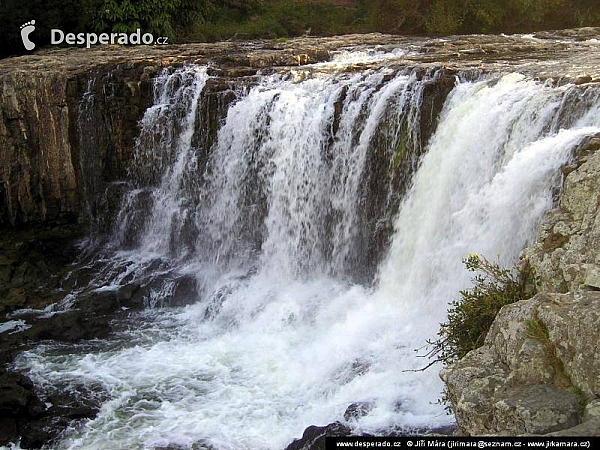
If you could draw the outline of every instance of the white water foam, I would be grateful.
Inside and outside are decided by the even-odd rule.
[[[213,261],[225,275],[212,287],[219,302],[211,319],[206,318],[206,301],[183,308],[148,311],[139,317],[139,325],[124,333],[126,343],[108,345],[92,351],[64,353],[45,346],[26,353],[17,362],[41,386],[67,389],[77,383],[100,384],[110,396],[96,418],[66,433],[59,449],[152,448],[168,444],[188,446],[200,441],[220,449],[281,449],[310,424],[322,425],[341,419],[348,404],[369,401],[374,409],[362,419],[348,423],[358,432],[384,432],[393,428],[443,425],[452,421],[435,402],[442,387],[435,368],[425,372],[406,372],[426,364],[413,351],[434,335],[449,303],[469,282],[469,274],[461,267],[461,258],[473,251],[507,264],[514,263],[524,245],[533,238],[544,212],[552,206],[552,192],[560,185],[559,168],[569,160],[571,150],[585,137],[600,132],[599,116],[584,109],[561,130],[557,119],[572,88],[552,88],[513,74],[493,82],[460,82],[447,100],[438,128],[398,214],[389,255],[381,266],[376,288],[353,285],[337,276],[335,269],[352,237],[351,224],[356,210],[355,198],[371,136],[369,123],[383,120],[377,106],[394,100],[400,109],[411,77],[399,76],[385,84],[380,73],[366,73],[338,82],[332,79],[311,79],[299,83],[271,77],[231,107],[212,157],[207,200],[198,220],[213,246],[199,242],[198,253],[216,250]],[[333,146],[340,161],[326,166],[322,154],[331,124],[336,95],[342,87],[356,91],[345,104],[340,127],[342,138]],[[320,226],[329,207],[338,209],[343,216],[332,242],[331,257],[321,250]],[[249,219],[258,217],[260,247],[252,247],[242,231]],[[268,207],[261,215],[251,211],[257,186]],[[356,130],[349,131],[360,110],[372,115]],[[226,273],[236,273],[250,265],[254,267],[243,279]]]

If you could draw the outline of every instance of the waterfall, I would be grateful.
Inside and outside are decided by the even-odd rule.
[[[43,345],[18,357],[17,363],[44,389],[67,389],[80,384],[102,387],[109,397],[95,419],[67,431],[59,449],[101,449],[108,440],[117,448],[143,448],[200,443],[219,449],[281,449],[310,424],[322,425],[341,419],[349,404],[363,401],[373,406],[368,415],[348,424],[357,432],[383,433],[444,425],[452,420],[436,402],[442,387],[435,370],[414,372],[426,364],[413,351],[435,335],[448,305],[471,281],[460,260],[473,251],[507,264],[515,263],[522,248],[534,239],[543,214],[551,208],[561,184],[560,170],[582,139],[600,132],[599,91],[569,85],[557,87],[514,74],[471,81],[458,79],[445,103],[432,137],[421,134],[425,86],[436,81],[437,74],[395,73],[386,70],[338,71],[337,66],[320,65],[312,71],[264,76],[252,87],[236,92],[207,158],[200,157],[199,141],[202,96],[211,79],[204,67],[189,67],[164,72],[156,81],[155,104],[145,114],[132,173],[133,184],[123,200],[109,248],[103,253],[109,267],[94,280],[104,289],[117,287],[128,279],[173,272],[195,276],[200,300],[185,307],[144,310],[114,340],[73,351]],[[370,264],[370,237],[389,216],[394,217],[386,253],[380,254],[370,282],[357,282],[355,267]],[[393,171],[407,173],[406,193],[399,204],[393,204]],[[363,217],[370,210],[377,211],[376,217]]]
[[[379,275],[379,287],[384,297],[397,297],[405,309],[419,313],[425,308],[433,308],[426,318],[434,322],[443,320],[445,311],[440,307],[448,298],[448,293],[455,293],[470,285],[470,274],[461,269],[461,260],[470,253],[477,252],[505,266],[514,265],[521,250],[535,237],[541,217],[552,207],[554,190],[560,185],[560,167],[570,158],[572,149],[587,136],[595,134],[600,121],[590,113],[598,110],[598,91],[580,93],[572,87],[554,88],[526,80],[522,75],[512,74],[493,82],[463,83],[458,85],[447,101],[437,130],[395,223],[396,235],[391,245],[390,254]],[[591,96],[594,107],[565,112],[565,103]]]
[[[411,122],[407,129],[414,131],[416,127],[423,83],[408,75],[400,75],[385,84],[383,73],[375,72],[336,78],[329,76],[311,78],[298,84],[276,75],[265,80],[231,108],[211,155],[205,199],[209,204],[199,215],[199,228],[203,230],[201,251],[223,262],[233,259],[254,260],[262,271],[276,270],[289,276],[310,276],[316,273],[344,275],[346,263],[351,256],[359,227],[361,192],[369,146],[383,119],[399,124],[404,120]],[[400,136],[400,128],[394,130],[394,144],[404,139],[416,144],[419,140],[413,136]],[[381,162],[387,167],[392,161]]]
[[[165,254],[176,253],[184,249],[185,227],[194,212],[194,205],[191,201],[198,190],[195,166],[197,159],[197,149],[191,141],[195,132],[199,98],[208,78],[205,68],[197,68],[188,67],[171,73],[166,69],[155,81],[155,104],[147,110],[141,122],[141,131],[136,147],[136,153],[130,171],[131,178],[138,184],[137,189],[133,189],[127,193],[117,221],[118,232],[114,235],[119,246],[125,244],[127,233],[139,233],[134,236],[140,249],[145,252]],[[133,206],[146,203],[141,211]],[[143,212],[143,217],[133,217],[133,214]],[[132,226],[139,229],[130,230]]]

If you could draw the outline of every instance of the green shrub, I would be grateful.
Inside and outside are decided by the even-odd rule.
[[[463,16],[465,11],[459,9],[457,5],[453,3],[445,2],[442,0],[438,0],[433,2],[426,15],[425,24],[425,28],[428,34],[449,35],[458,33],[461,29],[464,20]]]
[[[380,31],[390,33],[407,33],[412,34],[423,30],[425,19],[423,12],[423,6],[419,1],[409,0],[364,0],[360,2],[361,12],[366,22],[367,27],[372,31]]]
[[[461,291],[459,299],[452,302],[448,314],[447,322],[440,324],[439,339],[428,341],[428,352],[425,356],[433,359],[430,365],[439,362],[450,364],[463,357],[469,352],[483,345],[485,338],[494,319],[503,306],[532,297],[536,292],[533,270],[526,264],[518,268],[506,269],[496,263],[492,263],[477,255],[471,255],[463,261],[468,270],[475,273],[473,288]]]

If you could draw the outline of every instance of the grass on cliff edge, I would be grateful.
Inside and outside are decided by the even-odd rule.
[[[448,314],[447,322],[441,324],[437,339],[428,341],[426,347],[429,351],[424,356],[433,360],[427,367],[439,362],[449,365],[465,356],[469,352],[482,346],[486,336],[497,314],[503,306],[533,297],[536,293],[535,275],[529,265],[525,264],[519,267],[505,268],[484,258],[477,255],[471,255],[462,261],[468,270],[476,274],[473,280],[475,285],[470,289],[461,291],[459,299],[452,302]]]

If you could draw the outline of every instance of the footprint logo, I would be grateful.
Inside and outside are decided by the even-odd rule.
[[[35,20],[31,20],[31,21],[26,23],[21,26],[21,35],[23,43],[26,49],[30,51],[35,48],[35,44],[29,39],[29,35],[35,30]]]

